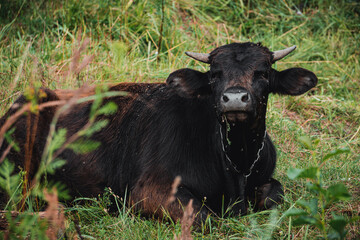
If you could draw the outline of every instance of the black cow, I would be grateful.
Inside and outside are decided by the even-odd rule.
[[[59,157],[67,161],[66,165],[56,172],[53,179],[63,181],[69,188],[73,196],[96,196],[109,186],[114,193],[120,196],[130,193],[129,204],[134,204],[146,215],[162,216],[165,208],[173,219],[181,218],[184,206],[193,198],[193,205],[199,220],[206,218],[209,213],[221,214],[223,209],[231,205],[233,214],[246,214],[249,200],[257,211],[268,208],[280,203],[283,192],[281,184],[272,178],[276,161],[276,150],[266,130],[265,119],[267,102],[269,93],[296,95],[303,94],[317,84],[317,79],[313,72],[300,68],[292,68],[280,72],[270,68],[272,64],[293,51],[295,47],[273,52],[259,44],[249,43],[234,43],[217,48],[209,54],[187,53],[192,58],[210,64],[210,71],[204,73],[190,69],[181,69],[171,73],[165,84],[161,83],[147,84],[121,84],[111,87],[110,91],[127,91],[129,95],[106,98],[105,102],[112,101],[118,105],[118,111],[115,115],[99,117],[109,119],[109,124],[99,132],[95,133],[91,138],[102,143],[100,147],[90,153],[79,155],[67,148]],[[38,116],[32,115],[31,129],[35,129],[35,139],[32,148],[32,163],[29,173],[32,178],[38,166],[49,130],[49,125],[57,107],[51,107],[41,110]],[[68,137],[74,134],[86,124],[91,110],[91,101],[73,107],[59,118],[57,128],[68,128]],[[13,136],[23,150],[26,140],[27,119],[25,115],[14,124],[16,128]],[[67,92],[46,90],[47,97],[42,99],[43,102],[65,99],[72,95]],[[23,166],[25,152],[10,151],[7,158]],[[168,200],[171,195],[172,184],[176,176],[182,177],[175,196],[176,200],[169,204]],[[13,107],[0,121],[1,127],[7,118],[17,110]],[[23,96],[16,101],[19,107],[26,102]],[[5,141],[0,150],[0,157],[7,147]]]

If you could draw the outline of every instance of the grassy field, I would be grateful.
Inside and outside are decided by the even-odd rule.
[[[288,168],[304,168],[319,164],[320,158],[330,151],[342,147],[348,147],[350,152],[330,159],[321,167],[324,188],[334,183],[343,183],[352,195],[351,200],[339,202],[326,209],[326,215],[329,219],[333,213],[349,217],[360,216],[360,47],[360,4],[358,0],[280,1],[267,0],[263,1],[191,0],[166,1],[98,0],[33,1],[27,0],[3,0],[0,6],[0,115],[4,114],[16,98],[30,86],[41,86],[53,89],[72,89],[88,84],[127,82],[163,82],[172,71],[187,67],[206,72],[208,66],[185,56],[184,51],[209,52],[216,47],[233,42],[260,42],[274,51],[297,44],[297,50],[273,67],[280,70],[292,67],[302,67],[312,71],[319,77],[319,84],[314,90],[302,96],[292,97],[272,95],[269,100],[267,119],[268,131],[277,147],[278,161],[275,178],[279,179],[285,187],[285,203],[277,210],[251,214],[247,216],[208,221],[205,227],[191,232],[193,238],[220,239],[312,239],[324,236],[313,226],[292,226],[293,218],[283,215],[287,210],[293,208],[297,200],[311,198],[311,193],[305,188],[306,180],[290,180],[287,176]],[[79,231],[84,239],[172,239],[181,232],[181,224],[141,218],[126,208],[121,208],[119,216],[112,216],[106,212],[108,197],[98,200],[89,200],[88,205],[75,205],[66,209],[66,232],[69,239],[79,237]],[[347,239],[360,239],[360,224],[358,219],[347,226]],[[320,143],[314,150],[305,149],[299,140],[302,135]]]

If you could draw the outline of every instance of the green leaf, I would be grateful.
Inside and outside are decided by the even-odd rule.
[[[344,235],[344,232],[346,235],[346,231],[345,228],[348,223],[347,219],[343,216],[334,215],[332,220],[329,223],[332,228],[341,235]]]
[[[97,111],[100,107],[103,101],[103,96],[101,94],[103,91],[102,86],[97,86],[95,90],[96,94],[94,96],[95,98],[91,106],[90,115],[90,119],[96,116],[96,113]]]
[[[15,127],[12,128],[5,133],[4,137],[9,145],[12,144],[14,145],[12,146],[15,151],[18,152],[20,151],[20,147],[19,146],[13,139],[11,135],[15,132]]]
[[[19,226],[17,226],[17,227],[12,230],[15,230],[17,235],[21,236],[20,239],[27,239],[25,238],[34,239],[46,239],[46,234],[45,232],[47,228],[48,224],[45,219],[40,219],[39,215],[38,214],[34,214],[30,212],[22,212],[24,213],[19,214],[16,219],[12,220],[12,222]]]
[[[9,162],[6,158],[0,166],[0,187],[10,193],[9,191],[11,190],[11,180],[10,182],[12,172],[13,172],[15,167],[14,163],[10,162]]]
[[[116,112],[118,108],[118,106],[113,102],[109,102],[107,103],[98,110],[97,115],[110,115],[116,113]]]
[[[19,198],[21,193],[19,190],[22,183],[22,177],[21,173],[12,174],[15,168],[15,164],[5,159],[1,165],[0,163],[0,188],[2,188],[7,193],[10,198],[10,199],[14,204]]]
[[[303,169],[291,168],[289,170],[288,168],[287,175],[288,177],[293,180],[298,178],[298,176],[302,173]]]
[[[339,234],[335,231],[334,230],[330,230],[327,236],[327,239],[332,240],[337,240],[342,239]]]
[[[76,141],[70,144],[69,144],[68,148],[72,149],[75,153],[80,154],[85,154],[90,152],[94,150],[101,145],[101,143],[96,141],[80,139]]]
[[[105,120],[100,120],[95,122],[91,127],[83,131],[79,132],[80,137],[81,136],[85,136],[89,137],[93,135],[95,133],[99,131],[105,127],[106,127],[109,121],[108,119],[103,119]]]
[[[71,196],[70,196],[68,187],[63,183],[62,182],[58,182],[50,181],[51,182],[44,183],[35,191],[33,191],[34,195],[37,197],[44,199],[44,189],[47,189],[48,193],[50,190],[50,192],[55,188],[57,191],[58,198],[62,200],[67,200],[71,199]]]
[[[306,224],[318,226],[319,222],[318,221],[315,217],[309,216],[300,216],[294,220],[293,223],[294,226],[304,225]]]
[[[53,139],[51,143],[51,149],[54,151],[58,149],[63,145],[66,140],[66,137],[67,129],[63,128],[59,128],[55,133],[53,137]]]
[[[47,166],[46,171],[50,174],[54,174],[56,170],[66,164],[66,161],[61,159],[54,159],[54,160],[50,162]]]
[[[294,180],[295,179],[307,178],[312,179],[316,179],[319,173],[319,168],[317,167],[308,167],[310,168],[302,169],[291,168],[287,171],[287,175],[290,179]]]
[[[340,183],[332,185],[327,189],[327,193],[326,197],[328,201],[337,201],[342,200],[344,201],[349,200],[351,199],[351,195],[348,191],[344,184]]]
[[[297,201],[296,204],[305,208],[313,215],[316,215],[318,212],[318,200],[317,198],[313,198],[308,201],[306,200],[302,200],[302,199]]]
[[[292,208],[288,210],[283,214],[286,216],[294,216],[309,215],[307,214],[309,213],[302,209]]]
[[[64,184],[60,182],[56,182],[54,183],[50,182],[47,187],[50,189],[56,188],[59,200],[70,200],[71,198],[68,187]]]
[[[301,144],[307,149],[309,150],[313,150],[314,148],[312,142],[310,138],[306,136],[300,136],[298,139]]]
[[[305,178],[316,179],[317,175],[318,177],[319,172],[319,168],[317,167],[310,167],[306,169],[304,169],[304,171],[298,176],[301,178]]]
[[[323,157],[322,162],[324,162],[328,160],[329,158],[345,153],[349,153],[350,151],[351,150],[347,147],[342,148],[336,149],[331,151]]]
[[[313,192],[318,193],[322,190],[322,188],[318,183],[306,182],[306,184],[305,184],[308,189]]]

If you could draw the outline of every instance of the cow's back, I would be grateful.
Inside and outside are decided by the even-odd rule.
[[[63,128],[67,130],[67,137],[68,139],[75,134],[85,126],[89,119],[90,112],[92,101],[77,104],[71,103],[71,99],[77,99],[91,96],[95,94],[95,88],[91,87],[75,91],[71,90],[58,90],[40,89],[46,94],[39,98],[38,104],[42,108],[37,114],[26,111],[24,114],[20,115],[8,130],[15,129],[11,137],[19,147],[20,151],[17,152],[13,147],[5,157],[16,165],[16,171],[25,170],[25,162],[30,162],[29,180],[33,178],[38,169],[49,133],[49,129],[55,113],[63,104],[71,104],[71,109],[63,114],[61,114],[56,126],[56,130]],[[102,173],[101,160],[106,155],[104,146],[107,146],[109,141],[114,138],[114,134],[113,127],[118,128],[112,124],[121,121],[121,116],[131,107],[132,102],[147,91],[161,84],[143,84],[127,83],[110,86],[110,91],[122,91],[125,96],[116,97],[108,99],[104,99],[104,102],[113,101],[117,103],[118,107],[118,111],[112,119],[111,118],[101,140],[102,145],[92,153],[80,155],[75,154],[72,150],[66,150],[58,157],[66,160],[67,164],[56,172],[53,179],[65,182],[70,188],[73,195],[77,195],[77,191],[82,195],[89,196],[93,196],[103,191],[103,187],[107,184],[102,175],[108,175],[108,172]],[[4,126],[8,118],[15,114],[28,104],[27,98],[23,95],[17,99],[9,110],[0,120],[0,128]],[[0,149],[0,155],[2,155],[10,145],[5,139]],[[43,107],[43,104],[53,102],[53,106]]]

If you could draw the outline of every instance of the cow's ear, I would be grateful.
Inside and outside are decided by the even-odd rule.
[[[318,80],[315,74],[312,72],[302,68],[291,68],[286,70],[278,72],[279,71],[274,71],[274,74],[270,81],[270,92],[281,94],[290,95],[300,95],[306,92],[317,85]]]
[[[176,71],[170,74],[166,81],[168,85],[175,89],[178,94],[183,97],[195,97],[200,96],[207,95],[211,93],[211,88],[209,82],[208,74],[197,71],[192,69],[185,68]]]

